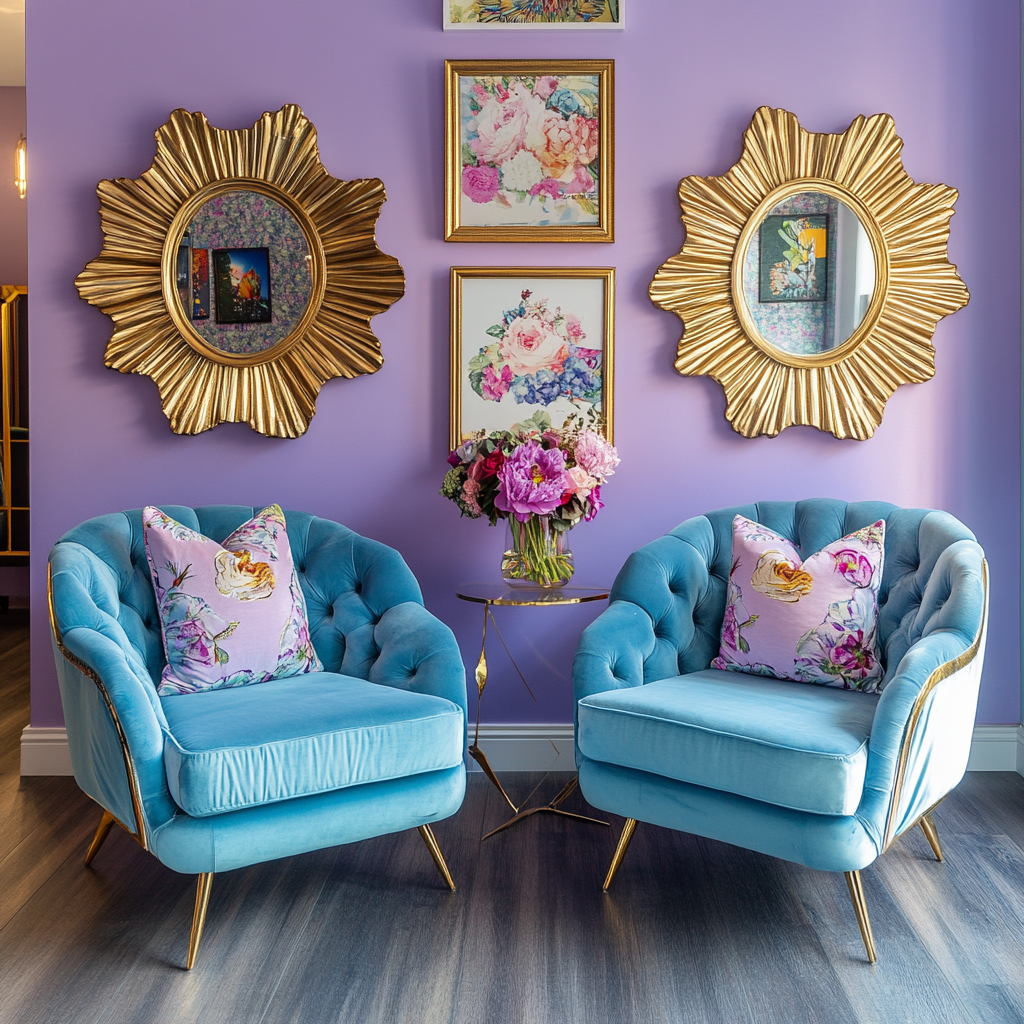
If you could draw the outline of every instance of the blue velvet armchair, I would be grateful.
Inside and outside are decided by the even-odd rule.
[[[971,532],[945,512],[821,499],[796,502],[770,502],[716,511],[691,519],[631,555],[614,583],[609,608],[584,631],[573,668],[580,789],[592,806],[627,818],[604,883],[608,890],[639,821],[697,834],[818,869],[845,872],[868,959],[877,959],[860,874],[902,833],[919,823],[939,861],[942,855],[931,812],[963,776],[968,760],[984,651],[987,616],[987,563]],[[878,632],[886,673],[878,695],[710,669],[718,650],[731,562],[731,523],[737,512],[791,539],[804,558],[831,542],[882,518],[886,523],[884,571],[879,596]]]
[[[464,667],[452,631],[424,609],[418,584],[398,552],[335,523],[300,512],[286,512],[289,539],[308,609],[312,641],[326,671],[254,685],[159,698],[156,688],[164,662],[158,617],[145,554],[140,509],[89,519],[63,536],[49,556],[49,591],[54,647],[73,770],[79,786],[102,807],[101,822],[85,859],[89,865],[115,822],[173,871],[198,874],[195,910],[186,964],[191,969],[199,946],[213,873],[417,827],[446,883],[455,886],[429,824],[456,813],[465,793],[466,689]],[[163,507],[169,516],[219,542],[255,513],[252,507]]]

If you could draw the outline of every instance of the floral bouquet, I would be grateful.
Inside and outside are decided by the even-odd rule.
[[[596,75],[562,76],[479,76],[467,81],[460,101],[463,130],[461,191],[474,205],[492,204],[510,211],[539,205],[544,214],[561,222],[596,223],[598,219],[598,80]],[[537,213],[523,213],[523,221],[533,222]]]
[[[501,322],[488,328],[486,334],[496,340],[480,350],[469,362],[469,379],[472,389],[485,401],[499,402],[507,394],[512,394],[517,404],[548,406],[560,397],[595,404],[601,401],[602,381],[601,350],[582,347],[586,337],[578,317],[571,313],[563,313],[560,306],[550,311],[547,299],[533,300],[531,290],[523,290],[518,306],[504,312]]]
[[[574,570],[566,539],[567,532],[581,520],[591,521],[602,506],[601,489],[620,461],[615,447],[593,428],[595,417],[570,417],[560,428],[552,429],[549,415],[539,409],[529,421],[515,425],[511,431],[482,431],[463,442],[448,458],[451,467],[444,479],[440,493],[456,503],[462,515],[478,518],[486,515],[494,526],[499,519],[507,519],[513,544],[503,557],[502,570],[504,579],[531,581],[546,586],[559,586],[568,581]]]

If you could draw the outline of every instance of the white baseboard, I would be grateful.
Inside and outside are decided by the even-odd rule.
[[[21,776],[55,775],[68,776],[73,774],[65,727],[54,728],[26,726],[21,735]]]
[[[574,771],[573,728],[571,724],[493,724],[480,726],[480,743],[495,771]],[[975,726],[968,771],[1015,771],[1024,776],[1024,726]],[[23,730],[21,741],[21,775],[26,776],[51,775],[72,775],[65,728],[28,727]],[[479,770],[477,763],[467,758],[469,770]]]

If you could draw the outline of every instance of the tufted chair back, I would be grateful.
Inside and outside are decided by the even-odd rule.
[[[957,600],[951,601],[959,579],[956,569],[958,553],[965,544],[977,551],[973,534],[950,514],[923,509],[903,509],[884,502],[847,503],[832,499],[812,499],[795,502],[764,502],[714,511],[691,519],[631,555],[615,581],[610,601],[629,601],[645,610],[654,624],[655,650],[644,662],[643,674],[645,682],[708,668],[718,651],[731,563],[733,519],[738,513],[791,540],[804,558],[837,539],[883,518],[886,522],[885,559],[879,598],[879,637],[888,680],[910,646],[921,637],[956,621]]]
[[[386,608],[404,602],[423,603],[418,583],[399,553],[383,544],[363,537],[341,525],[303,512],[285,512],[290,545],[307,605],[313,644],[326,670],[368,679],[371,667],[379,652],[373,637],[374,628]],[[165,663],[158,616],[145,551],[140,509],[93,518],[69,531],[59,542],[61,568],[74,567],[78,583],[91,599],[76,605],[90,621],[62,622],[63,629],[85,626],[105,632],[127,648],[123,652],[130,661],[140,661],[156,684]],[[182,524],[220,542],[259,510],[250,507],[221,505],[196,508],[166,504],[161,510]],[[118,624],[119,630],[104,630],[105,615]]]

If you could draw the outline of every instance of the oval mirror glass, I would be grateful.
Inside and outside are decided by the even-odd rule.
[[[306,234],[292,213],[283,205],[259,191],[242,189],[215,196],[200,206],[178,243],[175,273],[178,299],[183,315],[208,345],[222,352],[240,355],[259,354],[277,345],[291,334],[307,310],[312,290],[312,258]]]
[[[819,191],[794,193],[775,205],[752,233],[743,256],[743,299],[760,336],[774,348],[793,355],[817,355],[837,348],[850,338],[865,317],[875,286],[875,261],[870,239],[857,214],[841,200]]]

